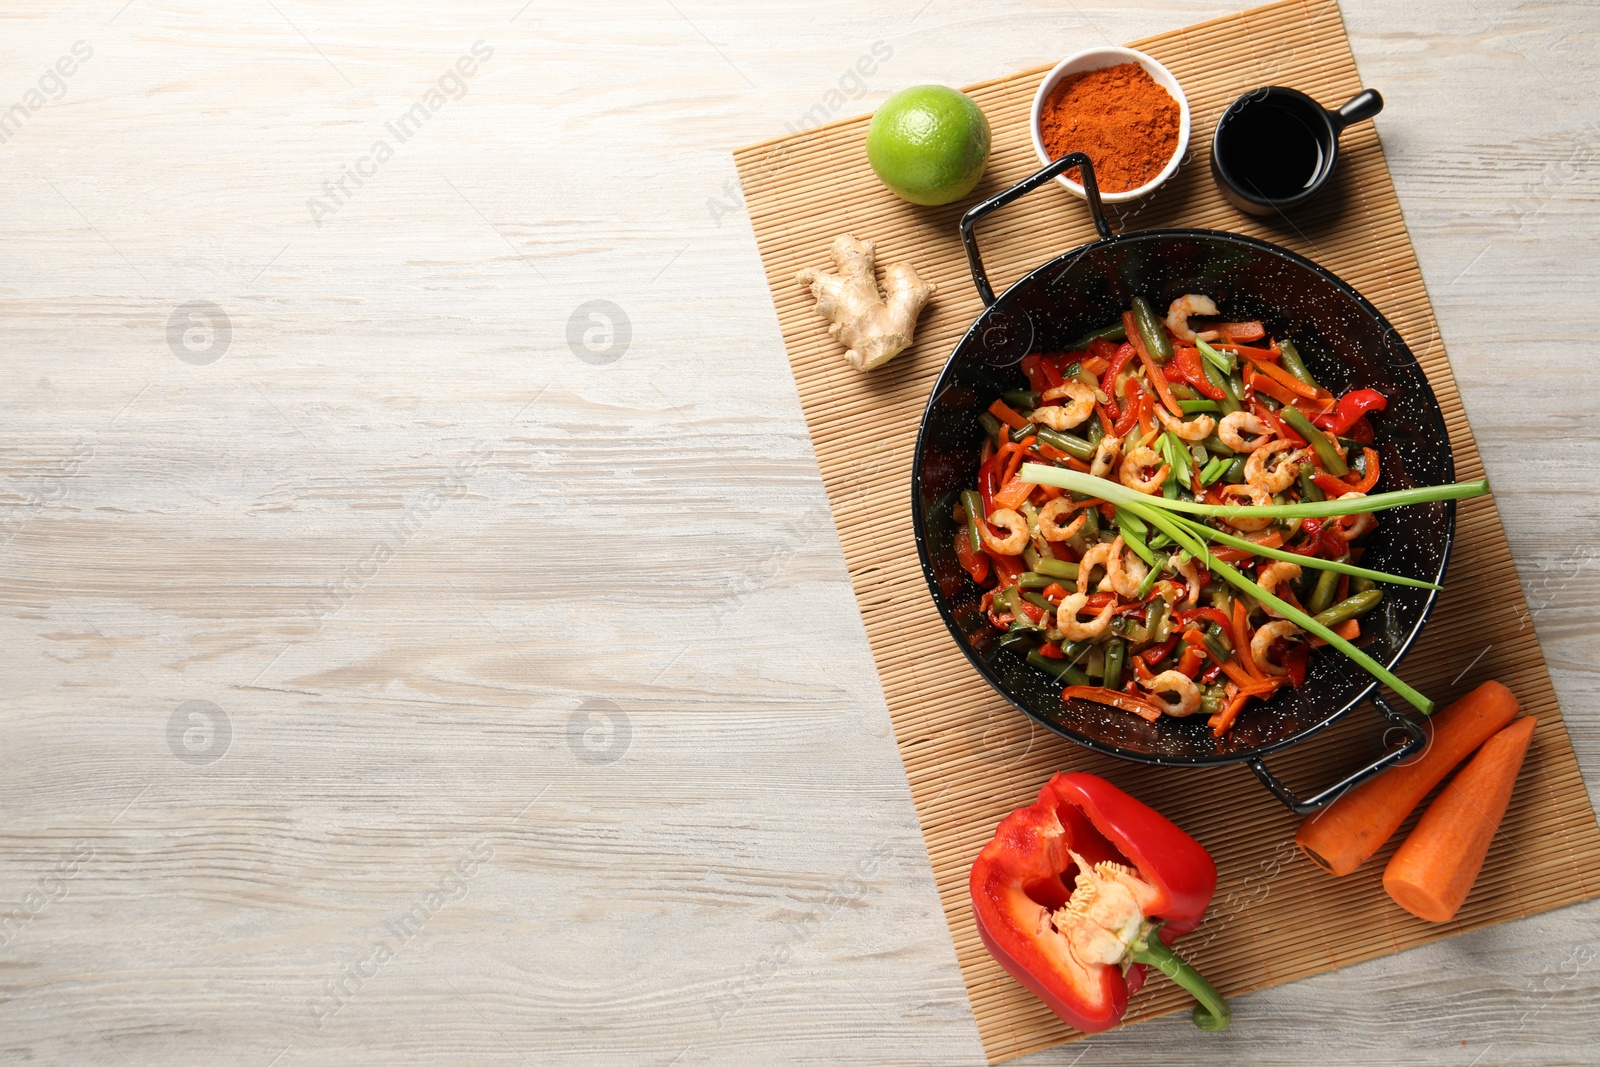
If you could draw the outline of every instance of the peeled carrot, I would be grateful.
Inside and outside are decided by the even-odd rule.
[[[1339,877],[1352,872],[1381,848],[1419,802],[1464,758],[1511,722],[1519,709],[1514,695],[1502,684],[1490,680],[1434,715],[1424,727],[1430,739],[1424,753],[1349,791],[1302,823],[1295,837],[1296,845],[1312,860]]]
[[[1475,883],[1508,804],[1535,727],[1535,720],[1524,716],[1489,739],[1432,804],[1388,864],[1383,877],[1384,888],[1400,907],[1429,922],[1446,922],[1453,918]]]

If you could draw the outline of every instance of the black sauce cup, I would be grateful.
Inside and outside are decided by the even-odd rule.
[[[1288,87],[1271,86],[1249,91],[1234,101],[1218,121],[1212,141],[1211,166],[1213,177],[1226,199],[1246,214],[1265,216],[1298,206],[1311,198],[1325,185],[1337,162],[1339,136],[1347,125],[1372,118],[1383,109],[1382,97],[1376,90],[1366,89],[1336,110],[1326,109],[1305,93]]]

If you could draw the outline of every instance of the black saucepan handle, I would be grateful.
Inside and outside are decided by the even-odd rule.
[[[1390,751],[1339,782],[1305,799],[1299,797],[1276,777],[1259,758],[1248,760],[1248,764],[1263,784],[1281,801],[1295,812],[1304,815],[1317,811],[1347,791],[1423,749],[1427,743],[1427,736],[1421,726],[1397,712],[1381,695],[1374,693],[1372,699],[1376,706],[1392,724],[1401,728],[1408,734],[1408,740],[1399,747]]]
[[[986,215],[1006,205],[1074,167],[1081,168],[1082,183],[1096,229],[1102,238],[1111,238],[1113,233],[1105,217],[1091,160],[1083,152],[1073,152],[1059,158],[1034,174],[994,197],[971,208],[962,218],[960,228],[975,285],[986,307],[995,304],[996,297],[986,275],[974,235],[975,224]]]

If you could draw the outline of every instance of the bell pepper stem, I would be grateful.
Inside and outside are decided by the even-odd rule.
[[[1195,968],[1180,957],[1152,931],[1135,944],[1127,957],[1129,961],[1154,967],[1194,996],[1198,1003],[1193,1012],[1193,1020],[1196,1026],[1206,1031],[1222,1031],[1231,1023],[1231,1010],[1224,998]]]

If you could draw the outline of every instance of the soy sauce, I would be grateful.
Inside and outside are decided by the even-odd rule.
[[[1219,161],[1235,184],[1263,199],[1276,200],[1292,197],[1310,187],[1322,172],[1326,155],[1323,142],[1326,131],[1312,125],[1293,107],[1269,99],[1252,103],[1231,117],[1218,132],[1217,153]]]

